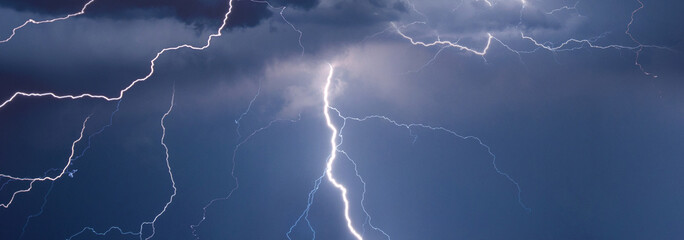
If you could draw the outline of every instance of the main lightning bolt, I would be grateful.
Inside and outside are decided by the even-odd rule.
[[[37,25],[47,23],[51,23],[53,22],[65,20],[70,18],[84,14],[86,9],[89,5],[95,1],[96,0],[89,0],[82,8],[79,12],[73,13],[66,16],[47,20],[37,21],[33,19],[29,19],[22,24],[14,28],[13,28],[12,32],[10,36],[3,40],[0,40],[0,44],[5,43],[11,40],[15,35],[18,30],[21,29],[29,24],[33,24]]]
[[[336,180],[333,175],[333,165],[337,157],[338,149],[337,139],[338,135],[338,131],[336,127],[332,122],[329,112],[330,110],[329,91],[334,71],[334,67],[329,63],[329,74],[326,80],[326,83],[323,89],[323,98],[324,102],[323,111],[326,120],[326,124],[331,131],[330,144],[331,149],[326,168],[326,177],[330,183],[341,192],[341,197],[344,203],[344,214],[349,232],[358,240],[363,240],[363,238],[355,229],[349,214],[349,201],[347,197],[347,188]]]

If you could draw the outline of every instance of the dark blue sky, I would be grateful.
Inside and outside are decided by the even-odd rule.
[[[422,1],[388,0],[354,1],[286,0],[266,2],[235,0],[225,28],[206,50],[180,49],[163,53],[154,63],[154,74],[127,90],[120,101],[95,98],[64,99],[18,96],[0,108],[0,239],[148,239],[165,239],[356,239],[347,226],[341,193],[324,175],[331,151],[331,134],[324,115],[324,91],[330,63],[334,68],[328,100],[347,120],[328,108],[333,126],[342,130],[332,173],[348,190],[350,224],[365,239],[677,239],[684,234],[684,162],[684,68],[684,34],[681,2],[644,0],[568,1],[504,0]],[[51,23],[25,25],[7,42],[0,43],[0,104],[18,92],[75,95],[86,93],[111,97],[150,72],[150,62],[161,49],[186,44],[202,46],[221,25],[229,1],[135,1],[95,0],[82,15]],[[45,20],[79,12],[86,0],[43,1],[0,0],[0,41],[28,19]],[[163,141],[169,152],[168,162],[176,190],[175,196],[162,139],[162,123],[166,130]]]

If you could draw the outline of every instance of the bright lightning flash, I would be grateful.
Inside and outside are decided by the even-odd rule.
[[[330,139],[331,151],[327,162],[326,173],[327,180],[332,183],[334,187],[340,190],[344,204],[344,213],[348,228],[351,234],[358,240],[363,240],[363,237],[353,228],[352,221],[349,215],[349,201],[347,197],[347,188],[336,180],[333,175],[333,165],[337,156],[338,150],[337,138],[338,136],[338,128],[333,124],[329,113],[330,109],[329,95],[329,91],[334,71],[334,67],[329,63],[329,72],[323,92],[324,93],[323,97],[324,102],[323,111],[326,121],[328,127],[332,133]]]

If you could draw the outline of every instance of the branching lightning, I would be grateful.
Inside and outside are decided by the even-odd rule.
[[[362,122],[373,119],[385,121],[397,127],[407,128],[412,135],[411,129],[416,128],[421,128],[430,130],[443,132],[461,139],[464,140],[470,140],[474,141],[487,151],[487,152],[492,158],[492,166],[497,173],[503,176],[514,185],[516,186],[518,192],[517,196],[519,205],[527,211],[531,213],[531,208],[527,207],[522,200],[522,190],[518,182],[507,173],[499,169],[496,162],[496,155],[492,152],[491,148],[487,145],[478,137],[470,135],[462,135],[452,130],[442,127],[437,127],[419,123],[400,123],[388,117],[380,115],[371,115],[363,117],[351,117],[343,116],[339,110],[333,107],[330,108],[339,114],[337,115],[345,121],[353,121]]]
[[[166,134],[166,130],[165,121],[166,119],[173,109],[175,101],[175,85],[172,92],[171,103],[167,111],[163,115],[160,121],[160,125],[162,130],[162,134],[160,139],[160,143],[164,149],[165,155],[165,162],[169,175],[172,184],[171,185],[173,192],[169,198],[168,202],[164,206],[162,210],[150,221],[141,223],[138,232],[124,232],[119,226],[113,226],[109,228],[104,232],[98,232],[92,227],[84,227],[81,231],[70,236],[67,240],[68,240],[86,232],[90,232],[99,236],[104,236],[116,229],[121,235],[131,235],[138,236],[142,240],[143,234],[144,226],[150,225],[152,229],[152,233],[144,239],[147,240],[153,238],[156,232],[155,224],[158,218],[162,216],[173,201],[173,200],[177,193],[176,185],[171,168],[169,160],[169,150],[165,142]],[[116,109],[112,114],[110,118],[110,123],[89,137],[88,142],[88,146],[84,149],[82,154],[77,157],[81,157],[90,146],[90,138],[104,131],[108,127],[112,125],[112,119],[114,115],[119,109],[120,101]]]
[[[645,7],[642,1],[640,0],[636,0],[639,4],[640,6],[631,13],[629,22],[627,25],[625,32],[630,38],[631,40],[637,44],[638,44],[636,52],[635,62],[634,64],[639,67],[639,68],[644,74],[648,76],[652,76],[655,78],[659,77],[658,76],[651,73],[644,70],[643,66],[639,63],[639,59],[641,51],[646,47],[653,47],[649,45],[644,45],[637,40],[636,39],[630,32],[631,28],[632,23],[633,25],[635,15],[636,13]]]
[[[52,92],[44,93],[36,93],[16,92],[7,100],[0,104],[0,109],[13,101],[16,97],[20,96],[35,97],[50,96],[57,99],[78,99],[86,97],[92,98],[103,99],[109,101],[114,101],[121,100],[124,94],[136,84],[146,80],[154,74],[156,60],[164,53],[168,51],[172,51],[185,48],[196,50],[203,50],[209,47],[213,38],[222,36],[222,31],[227,25],[228,19],[233,7],[232,2],[234,0],[228,0],[228,10],[224,16],[222,23],[217,32],[209,36],[205,45],[198,47],[187,44],[162,49],[150,62],[150,71],[145,77],[137,79],[125,88],[121,90],[118,97],[110,97],[88,93],[77,95],[58,95]],[[5,174],[0,174],[0,178],[7,178],[11,180],[26,181],[30,181],[29,188],[15,191],[8,203],[1,203],[0,206],[7,209],[15,198],[17,194],[31,191],[33,184],[37,181],[54,181],[67,174],[72,175],[67,170],[71,164],[74,156],[74,146],[82,139],[88,117],[84,122],[79,139],[73,142],[71,154],[67,164],[59,175],[55,177],[46,176],[38,178],[16,177]],[[84,10],[93,0],[84,6]],[[70,14],[67,18],[71,16]]]
[[[493,38],[492,34],[487,33],[488,38],[485,47],[481,50],[476,50],[472,48],[462,45],[458,44],[457,42],[453,42],[439,39],[435,41],[428,43],[421,41],[415,40],[411,37],[405,34],[401,31],[400,27],[395,24],[396,23],[391,23],[391,25],[400,36],[407,40],[409,40],[411,44],[418,46],[428,47],[437,46],[447,46],[455,48],[481,56],[486,55],[489,48],[491,44]]]
[[[577,6],[580,2],[581,1],[577,1],[573,6],[563,6],[559,8],[557,8],[547,12],[543,12],[547,15],[551,15],[557,12],[564,11],[564,10],[568,10],[577,11]]]
[[[40,208],[39,212],[36,213],[28,216],[22,228],[21,235],[20,233],[19,239],[22,239],[26,231],[26,229],[32,219],[39,216],[43,213],[45,206],[47,203],[47,199],[52,191],[52,190],[54,186],[54,181],[50,183],[50,186],[45,194],[43,198],[43,202]],[[44,176],[46,176],[52,171],[59,171],[59,169],[53,168],[45,172]]]
[[[58,99],[74,99],[87,98],[102,99],[108,101],[114,101],[122,99],[124,94],[138,83],[145,81],[153,75],[155,71],[155,63],[164,53],[181,49],[189,49],[201,51],[211,46],[211,39],[222,36],[222,32],[227,25],[228,20],[233,8],[233,0],[228,0],[228,10],[225,14],[222,23],[216,33],[209,35],[206,44],[202,46],[195,46],[187,44],[184,44],[172,47],[165,48],[156,53],[155,57],[150,62],[150,71],[146,76],[137,79],[132,82],[126,87],[120,91],[118,96],[114,97],[109,97],[104,95],[100,95],[89,93],[84,93],[76,95],[60,95],[50,92],[42,93],[38,93],[16,92],[7,100],[0,104],[0,109],[2,108],[14,100],[17,96],[34,97],[40,97],[49,96]]]
[[[302,43],[303,32],[300,30],[293,24],[284,16],[284,12],[287,7],[285,6],[277,7],[273,6],[270,2],[266,1],[258,0],[249,0],[252,2],[265,4],[269,7],[273,9],[280,9],[279,14],[284,22],[290,26],[293,30],[299,34],[298,38],[298,42],[300,49],[301,47],[301,52],[300,56],[304,56],[305,50],[304,46]]]
[[[10,175],[4,174],[0,174],[0,178],[7,178],[11,180],[20,181],[30,181],[29,188],[19,190],[13,193],[9,201],[5,203],[0,204],[0,206],[4,208],[8,208],[12,203],[15,198],[18,194],[28,192],[32,189],[35,182],[50,181],[55,181],[61,178],[67,173],[68,175],[67,170],[72,163],[74,158],[75,148],[76,144],[82,140],[84,135],[84,132],[86,128],[86,124],[90,118],[90,116],[84,120],[80,133],[79,138],[72,142],[71,150],[71,154],[68,158],[67,164],[62,168],[60,173],[56,177],[45,176],[36,178],[24,177],[15,177]]]
[[[140,233],[142,233],[144,225],[150,225],[152,228],[152,232],[150,236],[144,239],[146,240],[150,239],[155,236],[156,231],[155,224],[158,218],[164,214],[169,206],[172,202],[177,193],[176,184],[173,175],[169,161],[169,150],[165,142],[166,132],[166,128],[164,124],[166,117],[170,114],[173,109],[175,98],[175,86],[172,95],[170,107],[160,120],[160,124],[162,129],[162,135],[160,140],[160,144],[164,147],[165,153],[165,161],[166,165],[172,185],[173,191],[172,195],[169,198],[168,202],[164,206],[162,211],[157,214],[151,222],[143,222],[140,226]]]
[[[462,45],[456,42],[441,40],[438,34],[436,41],[428,42],[418,41],[404,33],[401,28],[417,23],[425,23],[423,22],[414,22],[406,25],[400,26],[393,22],[390,24],[397,34],[403,38],[409,41],[412,45],[426,47],[440,46],[445,47],[451,47],[484,57],[485,57],[493,39],[498,42],[507,49],[512,52],[518,54],[535,52],[539,49],[544,49],[554,53],[562,51],[571,51],[580,49],[585,47],[604,50],[606,49],[629,50],[635,52],[635,64],[644,75],[657,78],[657,75],[647,72],[639,61],[640,53],[646,48],[651,48],[672,51],[670,48],[656,45],[643,44],[634,37],[630,31],[636,14],[638,12],[645,7],[641,0],[635,0],[639,3],[639,7],[632,11],[629,22],[626,27],[625,34],[637,45],[633,46],[628,46],[616,44],[602,45],[595,44],[596,39],[602,38],[603,35],[595,38],[585,39],[579,39],[571,38],[555,46],[550,43],[542,43],[530,36],[520,31],[521,38],[529,41],[537,48],[534,50],[517,50],[512,48],[501,40],[495,37],[491,33],[487,33],[488,36],[485,47],[481,50],[476,50],[470,47]],[[544,13],[548,15],[565,10],[577,10],[578,1],[572,6],[564,6]],[[523,11],[528,2],[521,0],[520,22],[519,25],[523,24]],[[419,69],[422,69],[427,65],[431,64],[442,49],[429,61]],[[487,0],[483,0],[489,7],[493,6],[492,2]],[[415,6],[411,5],[418,15],[425,16],[422,12],[415,10]]]
[[[236,132],[238,136],[238,140],[239,139],[242,137],[240,131],[240,123],[244,117],[248,114],[252,107],[254,103],[260,94],[261,90],[261,82],[259,82],[259,86],[256,93],[250,101],[248,106],[244,112],[240,115],[238,119],[235,120],[236,128]]]
[[[275,124],[281,122],[289,122],[293,123],[298,121],[301,119],[301,115],[298,119],[277,119],[270,121],[267,125],[257,129],[242,139],[238,139],[239,143],[237,143],[233,149],[232,156],[232,164],[230,173],[231,177],[235,183],[235,186],[229,190],[225,196],[213,199],[208,202],[202,209],[202,217],[197,223],[190,226],[193,235],[196,239],[200,239],[199,235],[197,231],[206,220],[207,209],[215,203],[219,201],[224,201],[230,199],[236,190],[237,191],[239,188],[239,181],[235,173],[237,162],[237,154],[241,146],[247,143],[253,137],[259,133],[270,128]],[[236,130],[239,134],[240,122],[243,117],[249,113],[249,111],[259,95],[261,87],[261,84],[256,94],[252,99],[249,104],[247,110],[240,115],[238,119],[235,120]]]
[[[37,25],[46,23],[50,23],[64,20],[77,16],[84,14],[86,9],[89,5],[95,1],[96,0],[89,0],[82,8],[79,12],[73,13],[66,16],[52,19],[37,21],[33,19],[29,19],[22,24],[14,28],[13,28],[12,32],[10,36],[3,40],[0,40],[0,44],[5,43],[9,41],[15,36],[16,32],[29,24],[33,24]]]
[[[329,94],[335,67],[329,65],[329,73],[323,90],[323,111],[327,126],[331,132],[330,145],[331,149],[323,175],[314,181],[314,187],[309,193],[306,207],[286,234],[287,239],[292,239],[291,235],[295,227],[304,219],[313,235],[314,240],[316,237],[316,232],[312,226],[308,218],[309,212],[315,196],[324,176],[336,188],[340,191],[342,201],[344,204],[344,214],[348,231],[352,235],[358,240],[362,240],[366,229],[366,224],[374,230],[379,232],[389,240],[391,239],[388,233],[377,227],[372,224],[372,219],[364,204],[366,192],[366,183],[358,171],[358,166],[348,153],[340,148],[343,142],[344,138],[342,133],[346,125],[347,121],[353,121],[364,122],[368,120],[376,119],[385,121],[395,126],[405,128],[409,131],[410,135],[416,137],[411,130],[414,128],[422,128],[434,131],[441,131],[464,140],[471,140],[476,142],[482,147],[486,149],[488,154],[492,157],[492,165],[497,173],[503,176],[514,185],[516,186],[518,192],[517,196],[518,202],[522,208],[529,212],[532,210],[524,204],[522,200],[522,190],[518,182],[513,179],[509,174],[500,170],[497,165],[496,160],[496,156],[488,145],[484,144],[480,138],[473,136],[467,136],[461,135],[452,130],[441,127],[436,127],[418,123],[400,123],[387,117],[379,115],[373,115],[360,118],[343,116],[338,109],[330,105]],[[363,186],[361,202],[361,209],[365,215],[366,219],[363,224],[363,233],[360,234],[354,227],[354,223],[349,215],[350,210],[349,206],[350,202],[347,196],[348,190],[345,186],[337,181],[333,174],[333,166],[338,153],[342,155],[352,163],[354,167],[355,174]],[[343,121],[342,126],[338,129],[332,121],[329,111],[334,111]]]
[[[390,235],[372,223],[372,219],[364,204],[366,197],[366,182],[359,173],[358,165],[345,150],[341,149],[344,138],[342,133],[348,121],[364,122],[371,120],[380,120],[400,128],[406,128],[415,141],[414,129],[423,129],[445,133],[460,139],[474,142],[484,149],[491,158],[491,163],[495,171],[517,188],[517,200],[520,206],[528,212],[532,210],[523,203],[521,186],[512,176],[497,167],[497,158],[490,147],[478,137],[470,135],[462,135],[450,129],[418,123],[402,123],[381,115],[371,115],[363,117],[346,117],[336,108],[331,106],[330,93],[335,67],[329,63],[329,72],[322,90],[323,103],[322,108],[327,127],[330,131],[329,145],[330,151],[326,161],[326,166],[319,178],[315,179],[313,188],[308,195],[307,206],[285,235],[291,240],[293,229],[304,219],[315,240],[317,234],[308,217],[316,193],[324,178],[338,191],[344,206],[343,211],[348,233],[358,240],[363,240],[367,226],[383,235],[390,240]],[[109,101],[118,101],[116,109],[111,115],[109,124],[89,136],[87,145],[79,155],[75,157],[75,148],[83,139],[90,116],[83,121],[79,137],[71,143],[71,151],[66,164],[62,169],[50,169],[41,177],[20,177],[0,173],[0,179],[7,179],[0,187],[0,191],[10,182],[29,182],[28,187],[15,191],[6,203],[0,203],[1,207],[8,208],[19,194],[31,191],[36,182],[50,181],[51,185],[43,199],[40,211],[27,217],[20,236],[22,238],[31,219],[41,215],[55,181],[65,176],[73,177],[77,170],[72,168],[75,160],[83,156],[90,147],[91,138],[101,133],[112,124],[114,114],[119,111],[119,106],[126,92],[139,83],[147,80],[154,75],[156,62],[164,53],[184,49],[201,51],[210,47],[212,39],[222,36],[222,32],[226,27],[233,8],[233,0],[228,0],[228,10],[223,16],[222,23],[215,33],[209,35],[204,45],[198,46],[187,44],[164,48],[155,54],[149,63],[149,71],[146,75],[131,82],[115,96],[102,95],[95,93],[86,93],[62,95],[52,92],[16,92],[8,99],[0,103],[0,111],[4,107],[20,97],[50,97],[56,99],[69,99],[73,100],[85,98]],[[639,61],[641,52],[646,48],[665,50],[672,50],[667,47],[643,44],[632,35],[631,30],[636,14],[645,7],[641,0],[635,0],[641,5],[632,12],[624,33],[637,45],[629,46],[616,44],[602,45],[596,43],[603,35],[595,38],[583,39],[571,38],[559,44],[540,41],[520,30],[520,37],[534,46],[534,50],[515,50],[490,33],[486,33],[487,39],[483,47],[472,47],[463,45],[456,41],[442,40],[438,34],[433,42],[416,40],[404,31],[407,26],[415,24],[425,24],[428,20],[427,16],[418,10],[414,4],[409,2],[411,9],[425,19],[404,25],[398,25],[392,22],[388,28],[372,37],[392,29],[402,38],[419,47],[440,47],[439,51],[425,64],[416,71],[420,71],[432,63],[444,49],[453,48],[485,58],[494,40],[519,57],[522,53],[530,53],[542,49],[552,53],[576,50],[582,48],[626,50],[636,52],[634,63],[645,76],[657,77],[657,75],[646,71]],[[256,135],[280,122],[296,122],[300,119],[277,119],[243,137],[240,132],[241,122],[249,113],[262,90],[259,82],[259,88],[244,111],[235,121],[238,138],[233,150],[230,176],[236,184],[224,196],[210,200],[202,209],[202,217],[197,223],[190,226],[194,238],[199,239],[198,230],[207,218],[207,210],[216,202],[230,199],[240,186],[236,173],[237,157],[240,148]],[[165,142],[166,134],[165,120],[174,108],[175,98],[175,86],[169,108],[160,119],[162,131],[160,142],[165,151],[165,161],[173,191],[162,210],[156,214],[152,220],[141,223],[137,232],[126,231],[116,226],[110,227],[103,232],[99,232],[93,227],[86,227],[66,239],[69,240],[82,234],[89,233],[104,237],[111,232],[117,232],[123,235],[135,236],[142,240],[145,226],[151,226],[151,234],[143,239],[148,240],[154,237],[156,233],[155,223],[167,210],[176,196],[177,190],[169,158],[169,149]],[[360,203],[361,209],[366,217],[359,232],[350,214],[351,210],[348,194],[351,190],[337,180],[334,174],[334,165],[339,156],[343,156],[354,165],[355,174],[363,186]],[[5,43],[11,40],[19,30],[30,24],[35,25],[60,21],[85,14],[86,9],[96,0],[89,0],[80,11],[57,18],[39,21],[31,19],[12,29],[11,35],[0,42]],[[267,1],[251,0],[256,3],[263,3],[274,9],[280,9],[279,14],[283,21],[299,34],[298,42],[303,57],[305,52],[302,42],[303,33],[283,15],[287,6],[275,7]],[[543,13],[548,15],[567,10],[577,11],[578,2],[573,6],[565,6]],[[528,3],[524,0],[520,0],[520,26],[523,21],[523,11]],[[340,128],[333,123],[333,117],[344,120]],[[480,0],[490,7],[498,3],[488,0]],[[51,176],[50,171],[60,172],[55,176]],[[334,111],[337,115],[332,117],[330,111]]]

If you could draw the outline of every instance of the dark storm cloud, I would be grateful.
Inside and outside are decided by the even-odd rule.
[[[381,23],[398,20],[402,14],[406,13],[405,2],[388,0],[387,1],[379,0],[374,1],[331,1],[321,4],[321,7],[306,14],[298,15],[295,19],[305,19],[314,20],[306,24],[313,24],[329,27],[345,28],[350,27],[359,27],[370,26]]]
[[[97,0],[87,8],[87,17],[105,17],[119,19],[142,18],[158,18],[175,17],[187,23],[217,25],[216,20],[222,18],[228,7],[228,1],[224,0],[176,0],[170,1],[158,0],[144,1],[126,0],[122,1],[114,0]],[[73,12],[81,8],[87,1],[78,0],[60,1],[48,1],[39,0],[35,1],[0,1],[0,6],[8,7],[20,11],[34,12],[42,14],[60,15],[66,12]],[[267,4],[254,2],[247,0],[233,1],[233,12],[228,27],[254,27],[264,19],[271,17],[272,13],[268,9]],[[295,1],[279,1],[274,5],[281,6],[291,6],[296,8],[309,9],[315,6],[317,2],[313,0],[299,0]]]
[[[422,21],[431,28],[441,33],[462,34],[489,32],[502,32],[514,29],[529,31],[536,30],[550,30],[555,31],[559,30],[568,31],[567,28],[577,23],[578,19],[577,14],[562,14],[552,15],[544,14],[545,11],[531,4],[523,8],[519,1],[500,1],[490,6],[483,1],[465,1],[448,4],[444,2],[416,2],[412,11],[412,18],[406,19],[407,22]]]
[[[92,91],[111,94],[148,71],[149,61],[159,49],[186,43],[201,45],[215,28],[198,28],[187,20],[198,21],[203,18],[217,28],[226,8],[225,1],[200,2],[183,7],[184,1],[173,1],[168,6],[159,1],[141,3],[100,0],[94,3],[83,16],[52,24],[30,25],[20,30],[14,40],[0,46],[3,52],[0,56],[0,77],[11,86],[0,94],[5,95],[18,90]],[[236,1],[228,22],[230,26],[241,26],[255,28],[237,32],[225,31],[223,37],[215,40],[211,51],[188,55],[186,50],[170,52],[161,57],[160,62],[170,59],[183,62],[187,57],[213,55],[222,61],[203,62],[194,67],[205,68],[209,74],[231,70],[242,72],[254,71],[263,67],[264,60],[283,55],[299,53],[296,32],[279,17],[264,21],[265,17],[272,16],[277,9],[268,9],[266,4],[247,1]],[[300,7],[287,8],[285,16],[304,32],[303,40],[307,54],[315,54],[323,45],[354,42],[379,29],[378,25],[397,19],[403,12],[396,7],[402,2],[384,1],[350,3],[346,2],[327,2],[320,6],[311,0],[282,3]],[[32,12],[16,12],[16,8],[41,12],[41,8],[50,9],[57,6],[53,1],[39,2],[10,2],[1,9],[8,22],[21,22],[28,18],[49,19],[48,15],[35,16]],[[44,61],[45,54],[61,61]],[[134,10],[139,17],[128,17]],[[73,11],[54,10],[55,14]],[[29,71],[38,67],[43,71]],[[77,1],[71,3],[78,5],[83,3]]]

